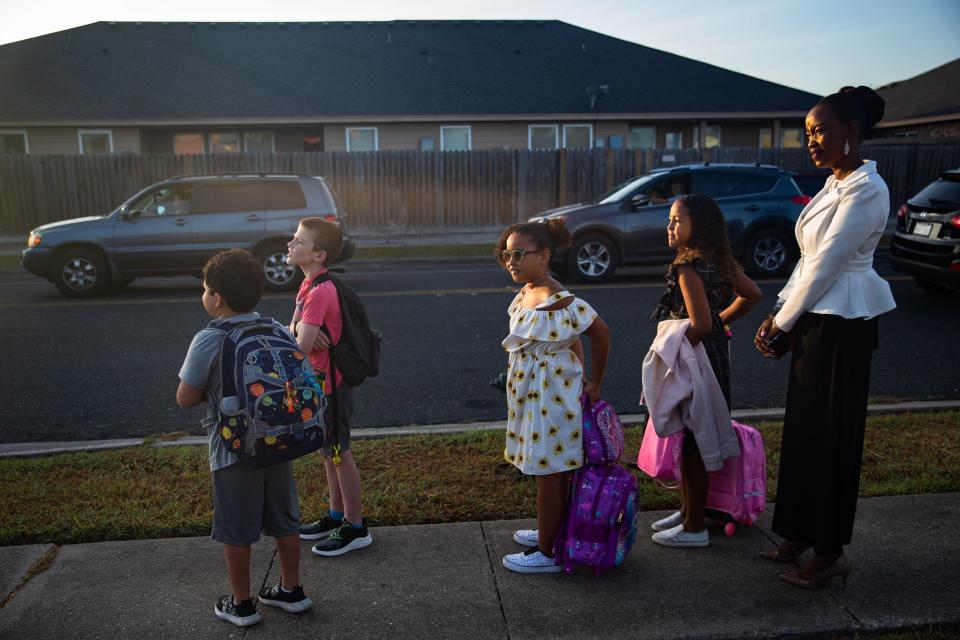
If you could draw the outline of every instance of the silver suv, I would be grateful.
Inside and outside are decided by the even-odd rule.
[[[84,297],[98,294],[109,286],[125,286],[140,276],[199,275],[208,258],[223,249],[238,248],[248,249],[261,261],[267,290],[289,290],[298,285],[301,273],[285,261],[286,246],[300,219],[316,215],[341,224],[344,241],[338,263],[350,258],[354,249],[346,228],[346,217],[328,183],[320,176],[269,174],[220,174],[170,178],[145,188],[108,215],[71,219],[43,225],[30,232],[27,249],[22,252],[22,267],[49,280],[67,297]]]

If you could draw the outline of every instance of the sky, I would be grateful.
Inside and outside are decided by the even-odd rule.
[[[549,0],[488,0],[471,4],[422,0],[361,0],[334,2],[323,0],[88,0],[64,5],[63,0],[0,0],[0,45],[98,21],[287,21],[323,21],[557,19],[588,29],[824,96],[845,85],[866,85],[874,88],[917,75],[960,57],[960,0]]]

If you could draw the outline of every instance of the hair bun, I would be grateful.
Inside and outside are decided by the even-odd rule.
[[[852,93],[859,105],[863,114],[865,122],[868,126],[868,130],[882,120],[885,110],[885,102],[883,98],[872,89],[866,86],[848,87],[840,88],[840,93]]]
[[[553,240],[557,250],[566,250],[572,243],[572,236],[567,228],[563,219],[558,218],[554,218],[547,221],[548,232]]]

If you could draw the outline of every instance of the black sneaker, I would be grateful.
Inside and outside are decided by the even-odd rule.
[[[299,528],[299,535],[301,539],[308,540],[317,540],[327,538],[340,527],[343,521],[332,518],[328,514],[321,519],[312,523],[302,524]]]
[[[368,546],[372,543],[372,537],[367,528],[366,519],[363,519],[362,527],[356,529],[345,519],[342,524],[337,530],[330,534],[328,538],[312,547],[312,552],[318,556],[331,557],[342,555],[353,550]]]
[[[261,616],[256,610],[255,606],[251,600],[244,600],[239,605],[234,603],[232,595],[220,596],[215,607],[215,615],[219,618],[228,621],[237,626],[243,627],[253,625],[261,621]]]
[[[259,594],[259,601],[266,605],[279,607],[291,613],[299,613],[310,609],[313,605],[312,601],[304,594],[301,585],[294,588],[292,592],[288,593],[281,588],[281,583],[272,587],[266,588]]]

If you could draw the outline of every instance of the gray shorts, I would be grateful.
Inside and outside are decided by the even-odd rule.
[[[216,471],[212,475],[214,511],[212,538],[220,543],[242,546],[256,543],[260,538],[261,533],[273,537],[281,537],[298,533],[300,515],[292,461],[256,470],[242,461]]]
[[[344,381],[336,390],[337,398],[337,405],[338,423],[335,441],[329,437],[323,452],[329,457],[333,455],[333,444],[339,444],[342,452],[350,450],[350,423],[354,410],[354,389]],[[325,413],[325,422],[333,432],[333,398],[329,397]]]

